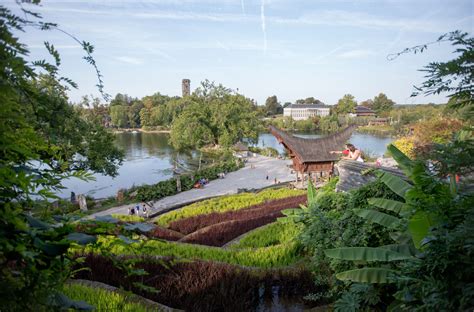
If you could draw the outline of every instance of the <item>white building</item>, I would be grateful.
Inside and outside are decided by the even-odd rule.
[[[284,108],[284,113],[283,115],[287,117],[291,117],[295,120],[306,120],[313,117],[318,116],[328,116],[330,113],[330,106],[318,104],[293,104]]]

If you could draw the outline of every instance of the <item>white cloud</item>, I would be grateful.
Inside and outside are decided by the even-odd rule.
[[[412,30],[428,32],[438,32],[447,29],[438,21],[429,21],[416,19],[398,18],[392,18],[369,14],[362,12],[357,12],[337,10],[327,10],[323,11],[319,11],[304,15],[298,18],[282,18],[276,17],[270,20],[277,23],[300,25],[318,25],[341,26],[357,27],[383,29],[386,28],[395,29],[404,28],[408,30]]]
[[[266,31],[265,14],[265,0],[261,0],[261,26],[263,34],[263,53],[266,54],[267,48],[267,35]]]
[[[353,49],[355,50],[351,50],[338,54],[337,56],[341,58],[352,59],[357,58],[361,58],[370,56],[375,54],[375,52],[370,50],[358,49]]]
[[[125,56],[118,56],[120,57],[115,57],[115,59],[121,62],[130,64],[135,65],[139,65],[143,64],[143,60],[137,58]]]

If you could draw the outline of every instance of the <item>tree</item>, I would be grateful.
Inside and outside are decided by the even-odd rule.
[[[202,83],[201,87],[197,88],[193,95],[170,103],[174,103],[173,107],[183,112],[174,116],[172,122],[171,142],[175,148],[180,149],[200,147],[207,144],[217,144],[225,146],[229,146],[244,138],[255,140],[258,135],[258,124],[257,113],[253,102],[242,95],[235,93],[221,85],[217,85],[207,80]]]
[[[384,93],[380,93],[379,95],[374,97],[372,104],[370,108],[376,112],[378,114],[382,113],[383,112],[390,111],[395,103],[395,102],[388,98]]]
[[[285,108],[293,104],[290,102],[286,102],[283,104],[283,108]]]
[[[435,42],[421,45],[405,49],[401,52],[387,56],[392,60],[405,53],[411,52],[416,53],[424,52],[430,44],[445,42],[450,42],[456,48],[454,52],[459,55],[454,59],[446,62],[432,62],[419,71],[425,72],[427,80],[419,86],[414,88],[416,89],[411,96],[416,96],[420,94],[428,95],[446,93],[449,98],[452,99],[451,106],[455,108],[468,107],[470,117],[474,116],[474,85],[473,81],[474,63],[474,37],[469,37],[468,33],[457,30],[440,36]]]
[[[367,100],[360,102],[359,105],[369,108],[372,108],[373,103],[372,99],[367,99]]]
[[[131,128],[138,128],[141,126],[140,117],[140,111],[144,108],[144,104],[140,101],[138,100],[134,100],[130,107],[128,109],[128,120]]]
[[[276,95],[275,95],[268,97],[265,104],[266,113],[271,116],[282,113],[283,109],[280,103],[279,103]]]
[[[357,102],[356,102],[354,97],[350,94],[346,94],[340,99],[334,108],[334,113],[339,114],[344,114],[353,113],[356,106],[357,106]]]
[[[193,103],[187,107],[179,117],[173,122],[170,139],[171,144],[178,150],[191,149],[196,149],[211,143],[215,142],[209,123],[210,119],[210,111],[208,107],[202,107],[197,103]]]
[[[322,104],[322,102],[320,100],[316,99],[313,97],[309,97],[304,100],[304,104]]]
[[[112,125],[119,128],[124,128],[128,127],[129,123],[128,116],[128,107],[124,105],[115,105],[110,107],[110,112]]]
[[[37,198],[54,199],[54,192],[60,188],[62,180],[73,176],[85,179],[89,177],[87,170],[116,176],[118,166],[123,158],[123,153],[112,144],[114,137],[95,121],[82,118],[68,101],[66,91],[76,85],[71,79],[58,76],[61,57],[52,44],[46,42],[45,47],[55,61],[51,64],[44,59],[31,63],[26,60],[29,55],[28,47],[15,36],[29,26],[44,30],[56,28],[56,24],[42,22],[38,14],[22,9],[23,16],[17,16],[0,5],[0,86],[0,115],[2,119],[0,126],[0,217],[0,267],[0,311],[52,311],[58,289],[62,282],[70,276],[72,258],[66,253],[72,238],[67,238],[72,226],[66,222],[53,227],[48,223],[37,220],[25,213]],[[85,59],[98,71],[99,91],[103,91],[101,76],[92,57],[93,47],[72,37],[82,46],[86,54]],[[40,1],[31,1],[37,5]]]

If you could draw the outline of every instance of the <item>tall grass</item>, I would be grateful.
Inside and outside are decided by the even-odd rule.
[[[169,212],[160,216],[156,219],[156,223],[160,225],[165,226],[174,221],[189,217],[216,212],[222,212],[247,208],[254,205],[262,203],[266,201],[305,194],[305,191],[301,190],[292,190],[283,188],[281,189],[270,189],[262,191],[258,193],[245,193],[221,197],[207,200],[186,206],[180,209]]]
[[[74,300],[79,300],[84,301],[95,307],[94,311],[99,312],[121,311],[122,312],[141,312],[164,311],[163,309],[149,307],[134,301],[132,298],[123,294],[99,288],[95,288],[77,284],[65,284],[63,287],[63,291],[65,295]]]
[[[293,242],[296,238],[302,231],[302,225],[291,222],[285,223],[275,222],[265,226],[257,229],[251,232],[244,236],[237,242],[229,246],[231,249],[258,248],[273,246],[281,244],[287,244]]]
[[[116,255],[143,255],[166,256],[171,256],[183,259],[193,259],[212,260],[232,264],[247,266],[266,268],[281,267],[291,265],[301,258],[299,245],[295,242],[289,242],[272,246],[259,248],[252,248],[236,250],[228,250],[219,248],[158,240],[151,239],[128,244],[124,244],[122,240],[114,236],[98,236],[98,244],[112,253]],[[97,247],[90,245],[86,247],[76,247],[71,251],[75,252],[92,253],[100,254],[102,250]]]

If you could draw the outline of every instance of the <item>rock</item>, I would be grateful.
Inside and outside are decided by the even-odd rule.
[[[339,180],[336,186],[336,191],[347,191],[358,188],[376,179],[375,174],[366,172],[370,169],[381,170],[388,172],[401,178],[407,180],[407,177],[399,170],[394,168],[382,166],[378,167],[374,164],[363,163],[350,160],[342,160],[337,163],[336,167],[339,176]]]
[[[125,190],[121,189],[117,192],[116,199],[118,203],[122,203],[124,200],[124,191]]]
[[[85,195],[81,194],[80,194],[78,195],[77,196],[77,200],[79,204],[80,210],[83,211],[88,211],[87,207],[87,203]]]
[[[129,194],[129,198],[132,199],[134,199],[138,194],[138,190],[135,191]]]

